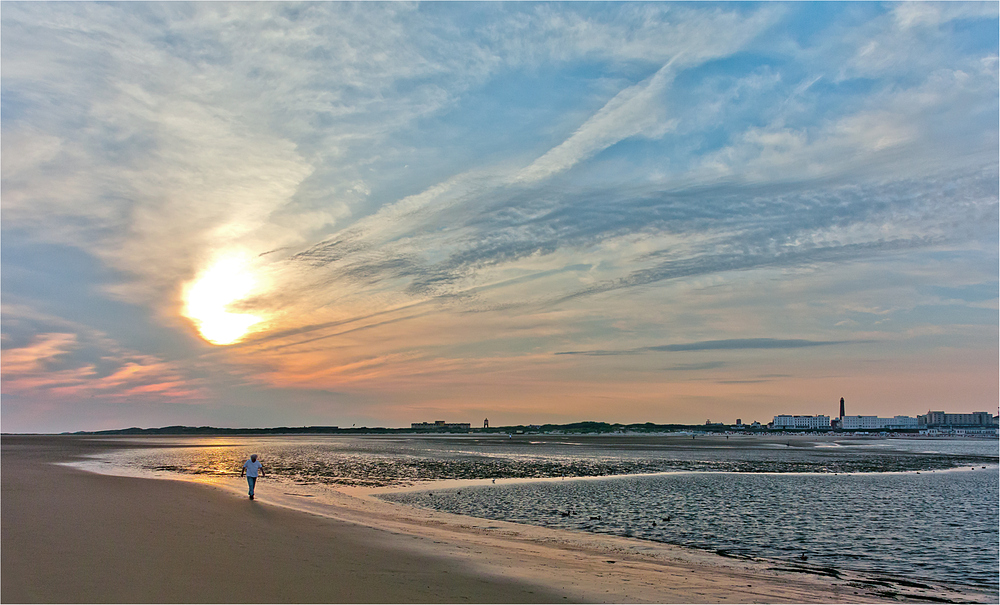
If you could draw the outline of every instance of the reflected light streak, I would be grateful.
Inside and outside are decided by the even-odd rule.
[[[185,305],[182,313],[194,322],[203,338],[212,344],[225,345],[235,343],[246,334],[252,326],[260,322],[261,318],[255,315],[227,311],[229,305],[247,298],[257,285],[257,281],[247,266],[246,260],[234,255],[225,257],[217,261],[186,287],[184,295]]]

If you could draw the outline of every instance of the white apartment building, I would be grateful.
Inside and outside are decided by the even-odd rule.
[[[992,427],[996,424],[992,415],[988,412],[977,412],[969,414],[959,413],[958,414],[946,413],[942,411],[930,411],[925,415],[917,416],[919,425],[932,426],[979,426]]]
[[[831,425],[829,416],[824,415],[812,416],[786,415],[778,415],[774,416],[773,425],[775,429],[783,428],[806,429],[830,429]]]
[[[844,430],[872,430],[895,429],[914,429],[918,428],[918,423],[917,418],[898,415],[892,418],[882,418],[875,416],[846,416],[841,419],[841,428]]]

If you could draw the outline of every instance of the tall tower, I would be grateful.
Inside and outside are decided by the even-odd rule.
[[[841,397],[840,402],[840,417],[842,420],[845,416],[845,401],[843,397]]]

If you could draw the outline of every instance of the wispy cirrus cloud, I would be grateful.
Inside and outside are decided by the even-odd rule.
[[[817,341],[801,339],[750,338],[752,339],[735,339],[715,340],[687,343],[649,346],[624,350],[563,351],[554,353],[558,355],[583,355],[598,356],[621,355],[633,355],[645,353],[672,352],[712,351],[727,350],[757,350],[786,349],[838,345],[861,344],[857,341]],[[704,367],[684,368],[685,369],[709,369]]]
[[[627,138],[639,135],[650,138],[658,138],[667,133],[676,123],[665,116],[665,104],[662,97],[672,78],[676,56],[644,81],[623,90],[616,95],[567,139],[547,152],[517,174],[514,179],[519,182],[531,182],[543,179],[570,168],[585,159]]]

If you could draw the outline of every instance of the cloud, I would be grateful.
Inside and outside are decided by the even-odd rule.
[[[737,52],[775,24],[785,12],[781,6],[771,5],[705,11],[678,4],[666,5],[633,4],[616,8],[610,20],[606,11],[582,5],[576,10],[568,10],[552,5],[539,5],[513,12],[509,17],[480,30],[497,51],[529,66],[594,57],[622,62],[638,61],[661,64],[680,53],[695,64]]]
[[[996,105],[994,96],[983,86],[997,78],[979,68],[975,77],[961,70],[942,70],[933,72],[917,86],[890,90],[870,97],[865,108],[824,123],[794,128],[787,126],[783,115],[766,127],[753,127],[739,134],[732,144],[704,157],[700,171],[706,176],[714,172],[718,178],[755,182],[772,182],[790,180],[860,178],[914,178],[927,171],[960,170],[970,165],[984,165],[997,158],[996,145],[979,130],[967,130],[971,124],[981,123]]]
[[[658,140],[674,125],[690,128],[693,115],[669,99],[678,73],[695,73],[704,63],[739,52],[783,16],[779,8],[704,11],[678,7],[625,8],[610,19],[599,11],[512,10],[472,37],[461,37],[410,6],[381,6],[358,12],[344,6],[315,6],[300,10],[213,6],[118,9],[108,6],[77,6],[69,17],[69,29],[41,9],[20,8],[6,13],[5,85],[25,99],[25,110],[5,120],[4,143],[24,161],[5,172],[5,219],[56,240],[75,242],[135,278],[113,289],[121,296],[176,308],[180,286],[231,247],[256,252],[279,250],[257,264],[274,279],[274,292],[297,292],[323,306],[342,280],[379,292],[390,305],[429,295],[456,295],[494,279],[484,269],[668,229],[698,209],[649,205],[656,187],[639,192],[548,186],[547,178],[568,173],[625,139]],[[524,168],[484,165],[452,176],[363,216],[373,190],[364,166],[385,166],[382,156],[401,150],[389,138],[459,101],[461,95],[499,71],[523,64],[556,60],[660,62],[653,75],[618,89],[574,131]],[[943,79],[931,88],[882,95],[871,103],[896,105],[886,110],[865,109],[829,122],[822,131],[789,127],[779,121],[745,130],[732,144],[700,160],[701,172],[675,174],[658,185],[662,192],[692,190],[722,178],[762,182],[843,175],[917,164],[896,161],[900,147],[934,149],[911,116],[955,103],[956,89],[982,94],[968,83]],[[781,83],[780,73],[770,68],[734,85],[733,91],[761,90]],[[34,118],[49,98],[77,98],[60,109],[45,105],[49,127]],[[104,67],[82,79],[64,57]],[[315,235],[342,223],[348,226],[315,245],[304,245]],[[85,133],[67,127],[85,114],[96,125]],[[925,109],[902,107],[904,95],[925,99]],[[314,266],[314,272],[283,261],[287,256]],[[170,23],[170,40],[157,36],[161,23]],[[275,305],[276,295],[257,300]]]
[[[670,60],[654,74],[642,82],[621,91],[566,140],[546,153],[516,175],[515,180],[521,182],[537,181],[563,171],[598,152],[626,138],[639,135],[649,138],[661,137],[673,127],[676,122],[667,120],[663,115],[664,103],[661,97],[672,79],[674,58]]]
[[[0,360],[4,394],[36,401],[72,400],[84,397],[120,400],[141,396],[147,401],[151,399],[190,402],[206,399],[206,393],[197,379],[192,379],[176,364],[148,355],[125,349],[103,334],[88,328],[20,306],[5,304],[3,310],[3,356]]]
[[[700,275],[774,267],[790,267],[865,259],[977,237],[990,238],[989,230],[979,231],[978,225],[987,225],[996,212],[995,187],[975,173],[959,178],[831,188],[816,194],[808,185],[752,188],[723,186],[666,192],[647,190],[565,192],[565,203],[551,193],[542,204],[531,200],[519,213],[512,210],[514,200],[507,201],[498,212],[476,217],[469,227],[474,236],[462,252],[425,270],[433,274],[453,277],[438,284],[458,283],[472,268],[484,274],[492,264],[530,261],[537,266],[545,257],[562,260],[559,250],[572,250],[592,275],[596,266],[611,268],[611,275],[558,300]],[[944,186],[953,200],[965,202],[944,204]],[[628,268],[623,275],[614,276],[613,271]]]
[[[48,333],[40,335],[32,342],[26,346],[12,349],[8,348],[3,360],[4,372],[9,375],[22,375],[43,370],[46,363],[69,352],[70,348],[77,342],[74,334],[58,333]]]
[[[934,286],[926,289],[926,291],[945,300],[960,300],[966,302],[973,302],[996,301],[1000,296],[1000,285],[996,281],[991,283],[980,283],[954,287]]]
[[[437,19],[405,5],[374,5],[358,11],[347,5],[281,6],[131,6],[79,5],[57,14],[43,7],[16,7],[4,15],[5,91],[20,109],[5,112],[4,145],[17,160],[4,168],[4,219],[50,241],[75,244],[134,278],[113,291],[131,301],[163,305],[172,314],[181,285],[232,248],[256,252],[300,246],[316,234],[363,214],[371,194],[370,169],[402,151],[389,138],[455,103],[462,94],[497,70],[515,68],[527,59],[501,43],[459,35]],[[527,28],[521,39],[532,40],[539,52],[565,60],[614,51],[662,65],[670,56],[644,54],[666,35],[694,63],[732,52],[772,20],[769,10],[711,13],[672,11],[689,24],[681,27],[655,10],[635,12],[631,51],[593,44],[595,39],[615,39],[623,27],[598,15],[555,13],[541,8],[517,13],[497,27]],[[534,179],[563,170],[628,136],[657,136],[658,98],[670,78],[669,63],[648,80],[620,91],[571,138],[541,157],[527,173]],[[356,226],[375,247],[394,239],[388,223],[399,223],[429,204],[440,210],[498,185],[474,171],[385,207]],[[407,270],[399,257],[389,259],[377,271]],[[727,29],[741,21],[740,35],[715,38],[710,33]],[[86,119],[87,130],[73,127]],[[553,46],[552,36],[565,38]]]
[[[734,339],[716,340],[677,344],[650,346],[624,350],[563,351],[554,353],[556,355],[582,355],[595,356],[632,355],[646,353],[669,352],[685,352],[727,350],[752,350],[795,349],[799,348],[851,344],[859,344],[860,341],[817,341],[802,339],[787,339],[753,338],[751,339]]]
[[[672,345],[662,345],[648,348],[654,351],[693,351],[716,350],[741,350],[754,349],[758,350],[775,349],[790,349],[808,347],[847,344],[857,344],[846,341],[814,341],[802,339],[785,339],[755,338],[753,339],[733,339],[709,341]]]
[[[721,361],[714,361],[710,362],[685,364],[676,364],[661,369],[665,371],[676,371],[680,372],[695,371],[718,369],[726,366],[727,364]]]
[[[831,76],[840,81],[861,78],[896,81],[900,83],[919,81],[946,64],[954,68],[978,59],[977,54],[985,50],[982,55],[996,55],[996,43],[989,40],[978,27],[988,30],[997,17],[997,8],[989,3],[965,2],[923,2],[919,3],[900,3],[854,27],[835,27],[830,29],[831,36],[815,45],[809,52],[830,68]],[[965,42],[956,46],[954,36],[961,36]]]
[[[944,3],[936,2],[928,2],[926,3],[904,3],[894,6],[891,12],[899,29],[904,30],[919,26],[926,26],[937,27],[957,19],[997,18],[997,7],[987,3],[969,2]]]
[[[137,302],[175,299],[180,281],[188,279],[219,250],[235,246],[275,246],[301,240],[302,234],[273,223],[275,213],[289,204],[298,186],[313,169],[296,151],[293,143],[264,129],[232,106],[225,83],[233,79],[224,66],[189,62],[151,35],[156,27],[139,12],[80,4],[57,18],[40,9],[14,10],[4,16],[5,87],[16,90],[24,109],[4,119],[4,147],[18,156],[26,145],[28,159],[4,174],[4,219],[42,240],[75,244],[136,279],[117,288],[120,295]]]

